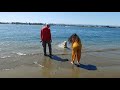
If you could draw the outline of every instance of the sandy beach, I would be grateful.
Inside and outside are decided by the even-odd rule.
[[[0,78],[120,78],[120,19],[120,12],[0,12]],[[71,35],[72,36],[76,34],[80,39],[81,45],[82,43],[80,64],[77,64],[77,60],[75,60],[75,64],[71,64],[71,58],[72,48],[78,46],[79,43],[73,44],[71,45],[70,41],[80,41],[75,39],[70,40]],[[48,55],[50,48],[53,55],[51,59],[49,56],[44,56],[44,50],[42,49],[46,46],[46,51]],[[44,47],[44,43],[41,41],[50,41],[51,45],[47,44]],[[96,86],[93,83],[92,86]],[[79,59],[79,55],[78,56]]]
[[[70,55],[53,55],[53,57],[52,59],[48,57],[43,56],[43,54],[28,55],[14,58],[14,59],[14,61],[7,65],[12,65],[12,67],[11,69],[2,69],[0,72],[0,78],[119,78],[120,76],[120,61],[118,60],[109,59],[107,55],[107,58],[105,54],[104,57],[101,57],[99,52],[99,56],[85,53],[83,53],[82,56],[81,61],[81,65],[72,65],[70,62]],[[9,59],[13,59],[12,57],[8,57],[10,58],[5,58],[3,61],[6,59],[9,60]],[[22,63],[21,65],[20,61],[21,59]],[[8,68],[11,67],[11,66],[8,66]]]

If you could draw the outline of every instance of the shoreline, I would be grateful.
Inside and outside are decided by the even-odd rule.
[[[92,25],[78,24],[56,24],[50,23],[51,26],[71,26],[82,27],[91,28],[89,27],[102,28],[120,28],[120,26],[106,25]],[[0,24],[9,24],[13,25],[11,24],[18,25],[45,25],[45,23],[32,23],[28,22],[30,23],[26,22],[28,23],[20,22],[0,22]]]
[[[54,55],[52,60],[48,57],[43,56],[42,54],[37,54],[39,55],[32,55],[24,56],[17,58],[19,57],[13,58],[15,59],[20,59],[16,61],[16,66],[10,69],[2,70],[0,70],[0,78],[116,78],[120,77],[120,70],[119,72],[120,66],[120,61],[117,61],[111,60],[105,57],[95,56],[93,57],[92,55],[88,54],[86,55],[82,54],[81,63],[82,66],[78,67],[76,65],[72,65],[70,62],[70,55]],[[96,67],[96,70],[90,70],[90,67],[87,67],[88,65],[94,67],[92,66]],[[68,61],[63,61],[61,60],[65,60],[68,59]],[[10,63],[12,64],[15,63],[15,62]],[[12,58],[8,58],[11,59],[13,59]]]

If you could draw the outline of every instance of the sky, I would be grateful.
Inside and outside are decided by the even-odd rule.
[[[111,25],[120,26],[120,12],[0,12],[0,22],[24,22],[39,23],[50,23],[65,24],[80,24],[95,25]]]

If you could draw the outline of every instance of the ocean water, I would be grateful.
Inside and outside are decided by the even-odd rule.
[[[91,51],[94,55],[102,52],[104,53],[108,53],[110,57],[111,51],[113,54],[114,55],[118,55],[117,58],[119,58],[119,52],[116,51],[120,50],[120,28],[105,28],[101,27],[99,28],[91,27],[87,27],[69,26],[51,26],[52,41],[52,45],[53,53],[56,54],[61,54],[65,52],[66,54],[70,54],[71,52],[71,50],[66,50],[63,48],[59,47],[59,45],[63,42],[68,40],[68,36],[69,38],[73,33],[77,33],[80,37],[83,45],[83,52],[86,53],[90,53],[91,55]],[[42,45],[40,42],[40,29],[43,27],[40,25],[22,25],[4,24],[0,24],[0,58],[7,58],[11,57],[20,56],[31,54],[36,54],[43,53]],[[68,46],[70,49],[70,45],[68,42]],[[98,54],[100,55],[102,54]]]

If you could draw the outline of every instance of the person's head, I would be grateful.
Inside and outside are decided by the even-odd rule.
[[[45,25],[49,28],[51,26],[48,24]]]
[[[80,42],[80,38],[79,37],[76,33],[72,35],[68,38],[69,43],[71,43],[76,42],[74,41]]]
[[[71,40],[69,42],[71,43],[75,41],[75,37],[71,37]]]
[[[76,35],[75,41],[77,42],[81,42],[80,38],[77,36]]]

